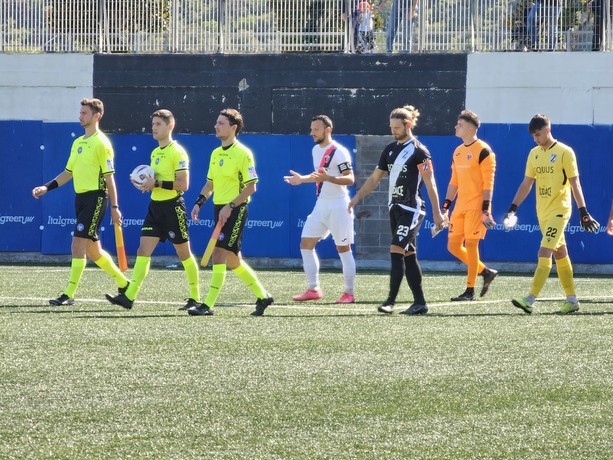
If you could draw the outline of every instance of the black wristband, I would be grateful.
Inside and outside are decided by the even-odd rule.
[[[578,208],[581,217],[588,216],[589,214],[586,207],[582,207]]]
[[[207,199],[204,195],[200,194],[199,195],[195,203],[196,206],[197,204],[200,208],[207,200]]]
[[[450,207],[452,203],[452,201],[448,199],[445,199],[442,206],[442,209],[445,211],[449,210]]]
[[[47,188],[48,191],[50,191],[59,187],[59,185],[55,179],[54,179],[49,182],[43,185]]]
[[[173,190],[174,185],[174,181],[162,181],[161,184],[161,188],[169,190]]]
[[[508,213],[512,213],[511,212],[515,213],[517,211],[518,207],[518,205],[517,205],[513,203],[512,203],[508,211]]]
[[[490,211],[491,201],[489,200],[483,200],[482,207],[482,211],[484,212],[488,212]]]

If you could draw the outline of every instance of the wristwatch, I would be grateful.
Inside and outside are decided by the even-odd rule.
[[[231,209],[235,209],[236,205],[235,203],[231,201],[229,204],[228,202],[228,204],[230,208]]]

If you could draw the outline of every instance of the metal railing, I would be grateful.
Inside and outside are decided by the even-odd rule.
[[[78,52],[83,53],[273,53],[298,52],[470,52],[528,50],[613,50],[612,0],[378,0],[376,5],[361,0],[0,0],[0,53]]]

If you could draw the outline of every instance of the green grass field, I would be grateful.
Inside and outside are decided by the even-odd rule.
[[[512,306],[508,298],[526,293],[532,279],[528,276],[499,275],[485,300],[452,304],[448,299],[464,290],[464,275],[425,273],[424,283],[431,313],[423,317],[383,316],[375,311],[387,294],[388,273],[359,273],[357,291],[358,303],[341,307],[333,303],[341,292],[342,276],[337,272],[323,273],[324,300],[307,305],[291,302],[291,296],[304,288],[304,275],[298,271],[259,271],[259,275],[277,301],[261,318],[250,317],[255,298],[230,272],[214,317],[189,317],[178,309],[187,293],[183,271],[153,269],[132,312],[107,304],[103,293],[115,291],[112,281],[96,268],[87,268],[74,307],[50,307],[46,299],[60,295],[67,281],[68,267],[1,266],[0,325],[0,458],[17,459],[495,459],[610,459],[613,448],[613,287],[610,278],[581,277],[576,280],[582,310],[566,317],[555,313],[563,300],[557,279],[552,276],[533,315],[529,316]],[[210,271],[202,271],[201,286],[208,286]],[[408,288],[404,284],[400,298],[408,302]]]

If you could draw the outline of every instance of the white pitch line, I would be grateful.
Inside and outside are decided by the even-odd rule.
[[[281,304],[272,304],[273,311],[275,307],[293,310],[328,311],[349,312],[355,312],[362,313],[366,311],[376,311],[377,306],[370,304],[360,304],[358,301],[356,304],[345,304],[345,306],[340,306],[340,304],[330,305],[311,303],[293,305]],[[428,307],[442,307],[464,305],[480,305],[511,303],[510,299],[494,299],[492,300],[480,300],[456,302],[452,301],[448,302],[436,302],[428,303]],[[24,301],[40,302],[42,306],[48,306],[48,298],[32,297],[24,297],[0,296],[0,303],[5,303],[5,301]],[[182,305],[184,302],[172,301],[158,301],[138,300],[135,306],[140,304],[147,305]],[[77,298],[76,305],[80,303],[101,303],[113,306],[104,299]],[[220,308],[235,307],[252,308],[254,304],[248,303],[238,303],[234,304],[222,303],[215,306]],[[584,299],[587,300],[611,300],[613,304],[613,296],[591,296]],[[536,301],[544,302],[563,302],[565,298],[549,298],[541,298]],[[395,308],[398,310],[409,306],[409,303],[398,303]],[[363,308],[354,308],[359,305],[363,305]]]

